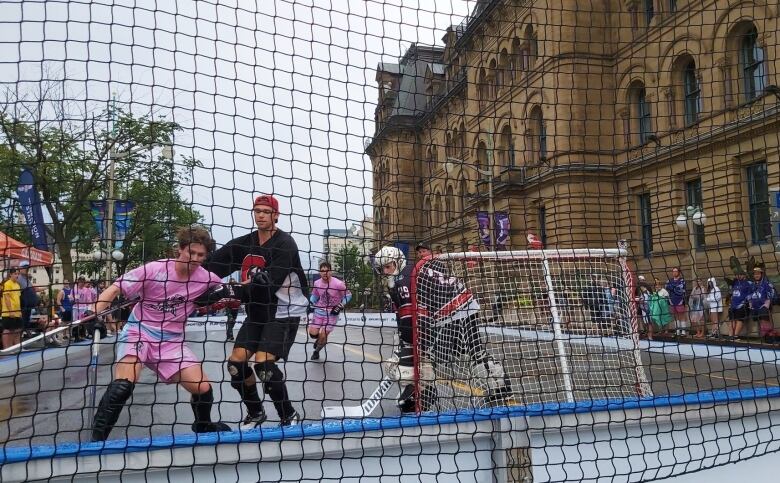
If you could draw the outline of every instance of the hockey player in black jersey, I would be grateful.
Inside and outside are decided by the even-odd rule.
[[[510,392],[509,382],[500,363],[490,357],[481,339],[478,326],[480,307],[466,286],[456,277],[450,275],[445,263],[436,259],[424,259],[414,276],[414,266],[407,263],[406,258],[398,248],[389,246],[380,249],[375,258],[378,269],[386,278],[390,294],[396,309],[400,343],[393,357],[385,363],[385,372],[399,381],[401,392],[398,403],[403,412],[415,411],[415,381],[419,381],[420,411],[434,410],[437,393],[434,383],[434,372],[451,365],[457,360],[467,360],[475,379],[474,384],[487,388],[486,397],[490,402],[507,397]],[[415,345],[417,349],[417,375],[414,370]],[[417,319],[416,331],[413,323],[415,315]]]
[[[247,316],[235,339],[234,349],[228,359],[227,368],[231,378],[231,386],[239,392],[247,410],[241,429],[250,429],[261,425],[267,419],[255,382],[260,382],[271,399],[283,426],[299,424],[300,417],[293,407],[289,398],[284,375],[276,363],[287,357],[296,337],[301,318],[306,316],[309,303],[307,280],[302,268],[296,242],[289,234],[277,228],[279,213],[279,203],[271,194],[256,197],[252,211],[258,230],[232,240],[214,252],[204,264],[205,269],[224,277],[240,269],[242,283],[252,282],[246,305]],[[254,356],[254,366],[250,368],[249,361]]]

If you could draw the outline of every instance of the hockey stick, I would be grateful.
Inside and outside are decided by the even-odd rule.
[[[363,404],[358,406],[339,406],[323,407],[321,414],[321,418],[357,418],[369,416],[376,408],[380,404],[383,397],[390,389],[395,382],[386,375],[375,390]]]
[[[74,321],[66,325],[54,329],[50,331],[46,332],[4,349],[0,350],[0,354],[4,354],[14,352],[28,345],[50,336],[51,336],[70,329],[83,323],[109,314],[119,309],[135,304],[138,300],[138,298],[134,298],[134,299],[126,301],[113,307],[110,307],[99,313],[90,315]]]
[[[101,333],[99,329],[96,329],[93,334],[92,355],[90,362],[88,374],[88,382],[91,386],[90,402],[89,409],[89,416],[87,420],[91,422],[93,420],[95,408],[96,400],[97,372],[98,365],[99,347]]]

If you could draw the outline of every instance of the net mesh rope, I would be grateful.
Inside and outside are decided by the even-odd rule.
[[[104,479],[259,481],[420,480],[433,481],[644,481],[715,470],[739,478],[769,478],[766,460],[776,454],[779,328],[776,310],[780,238],[780,94],[777,4],[761,1],[368,0],[316,1],[3,0],[0,4],[0,325],[0,481]],[[212,421],[225,423],[232,432],[194,434],[197,412],[207,382],[164,378],[154,361],[142,367],[105,446],[90,441],[99,403],[114,385],[128,331],[141,325],[120,296],[98,344],[91,323],[66,326],[95,308],[94,299],[118,278],[149,262],[178,259],[177,229],[205,227],[219,248],[257,228],[253,200],[271,193],[280,203],[278,227],[290,235],[310,289],[321,278],[324,260],[351,292],[325,291],[314,314],[298,298],[299,324],[280,338],[291,350],[275,364],[230,368],[226,363],[246,332],[247,307],[224,302],[187,313],[169,363],[178,364],[186,346],[213,390]],[[397,247],[414,270],[412,362],[398,357],[398,311],[376,255],[385,246]],[[238,431],[250,411],[232,380],[239,371],[274,380],[255,384],[269,418],[257,429]],[[170,280],[156,272],[148,283],[163,283],[162,294],[143,301],[172,317],[181,300]],[[430,309],[450,302],[451,286],[464,287],[479,309],[441,316]],[[317,322],[335,323],[323,349]],[[240,260],[223,279],[243,282]],[[290,402],[302,424],[280,428],[291,421],[285,403]],[[163,340],[171,334],[146,325],[146,336]],[[276,300],[291,299],[284,281]],[[448,283],[422,276],[429,268]],[[204,286],[190,283],[184,296]]]

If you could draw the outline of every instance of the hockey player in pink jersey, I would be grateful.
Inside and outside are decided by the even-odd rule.
[[[325,347],[329,335],[335,327],[340,313],[351,299],[352,295],[344,281],[332,276],[332,268],[329,262],[322,262],[319,266],[320,279],[316,280],[311,294],[310,299],[313,309],[313,316],[309,324],[308,331],[310,338],[314,339],[314,351],[310,360],[318,360],[320,351]]]

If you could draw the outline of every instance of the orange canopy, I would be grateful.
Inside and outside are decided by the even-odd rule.
[[[36,266],[51,266],[54,258],[52,253],[29,246],[11,237],[0,231],[0,256],[4,257],[29,260],[31,265]]]

